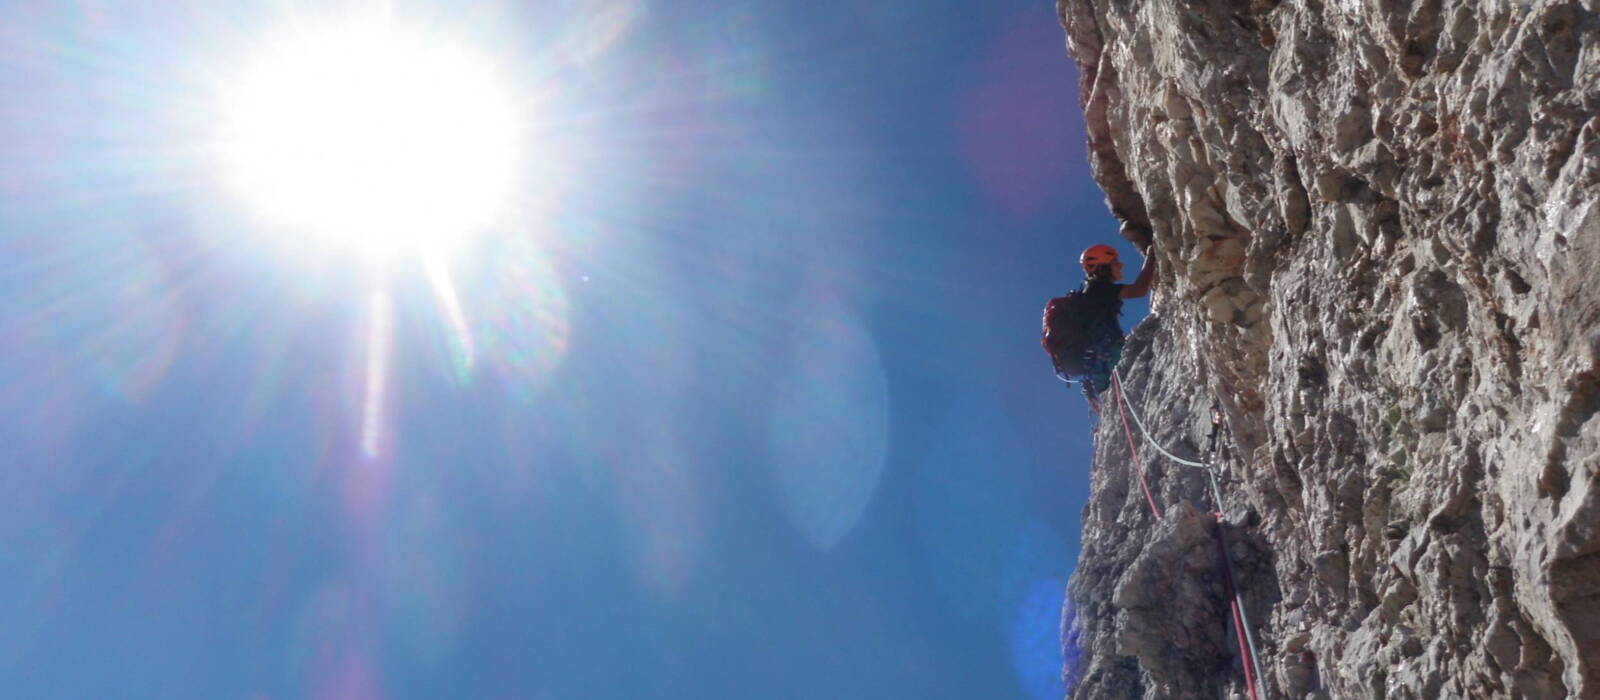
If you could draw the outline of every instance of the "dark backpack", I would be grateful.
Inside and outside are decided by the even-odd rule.
[[[1084,362],[1087,348],[1103,333],[1104,317],[1116,314],[1115,310],[1106,308],[1106,302],[1079,289],[1050,300],[1043,311],[1041,346],[1050,357],[1056,374],[1065,378],[1086,376],[1090,373]]]
[[[1050,299],[1043,311],[1041,346],[1049,356],[1056,374],[1066,377],[1081,376],[1088,373],[1082,362],[1084,353],[1088,343],[1086,304],[1085,294],[1080,290],[1074,290],[1063,296]]]

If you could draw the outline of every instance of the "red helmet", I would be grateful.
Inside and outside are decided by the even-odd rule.
[[[1108,245],[1102,244],[1096,244],[1084,250],[1080,257],[1080,262],[1086,274],[1092,274],[1103,265],[1113,264],[1117,262],[1117,254],[1115,249]]]

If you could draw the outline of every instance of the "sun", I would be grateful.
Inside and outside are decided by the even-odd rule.
[[[523,149],[519,101],[503,83],[495,64],[463,46],[385,21],[367,21],[283,32],[245,60],[220,94],[218,153],[224,184],[276,235],[292,232],[296,241],[381,260],[403,251],[433,251],[452,247],[504,217],[511,207]]]

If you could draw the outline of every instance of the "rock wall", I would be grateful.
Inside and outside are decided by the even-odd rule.
[[[1266,697],[1600,697],[1600,337],[1600,1],[1188,0],[1058,0],[1070,54],[1079,67],[1092,170],[1134,243],[1152,242],[1162,273],[1150,317],[1133,332],[1122,366],[1128,394],[1158,440],[1180,455],[1200,455],[1219,405],[1225,527],[1261,653]],[[1141,451],[1161,519],[1148,511],[1110,395],[1100,424],[1081,556],[1070,587],[1065,641],[1082,651],[1067,673],[1075,698],[1240,697],[1243,687],[1215,545],[1204,474]]]

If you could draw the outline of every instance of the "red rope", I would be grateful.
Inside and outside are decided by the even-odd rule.
[[[1132,457],[1135,464],[1140,484],[1152,513],[1158,521],[1161,517],[1161,513],[1154,500],[1146,481],[1140,458],[1132,434],[1124,404],[1125,402],[1119,377],[1114,370],[1111,375],[1122,423]]]
[[[1245,624],[1238,622],[1238,601],[1230,601],[1229,605],[1234,611],[1234,634],[1238,639],[1238,665],[1245,667],[1245,688],[1250,694],[1250,700],[1256,700],[1256,676],[1250,672],[1250,650],[1245,650]]]
[[[1245,636],[1238,594],[1233,588],[1231,574],[1226,581],[1230,600],[1230,607],[1240,655],[1241,663],[1245,678],[1247,692],[1250,700],[1258,700],[1253,669],[1253,659]],[[1224,568],[1232,564],[1227,559],[1227,553],[1221,523],[1221,514],[1217,512],[1216,535]]]
[[[1161,516],[1147,483],[1139,454],[1131,430],[1125,405],[1126,401],[1118,373],[1113,370],[1111,377],[1123,428],[1136,469],[1141,487],[1153,515],[1159,520]],[[1238,597],[1230,582],[1228,586],[1230,599],[1230,608],[1240,653],[1241,665],[1244,672],[1246,688],[1250,700],[1258,700],[1255,677],[1252,669],[1253,661],[1246,641]],[[1219,550],[1222,554],[1224,567],[1229,566],[1220,521],[1217,525],[1216,535],[1218,539]]]

